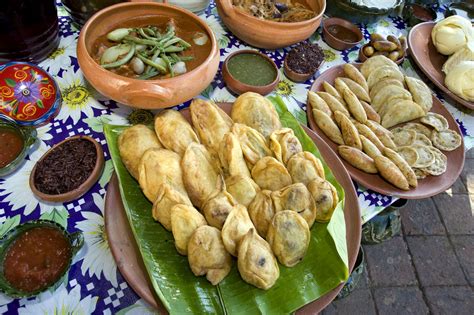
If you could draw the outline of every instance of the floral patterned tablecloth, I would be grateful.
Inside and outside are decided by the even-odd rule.
[[[12,299],[0,293],[0,313],[43,314],[69,313],[74,314],[102,313],[145,314],[154,312],[128,285],[118,270],[109,248],[104,229],[104,202],[106,191],[113,169],[103,132],[103,123],[128,124],[150,116],[145,112],[131,109],[99,95],[85,80],[78,65],[76,54],[76,45],[79,32],[73,26],[62,5],[58,3],[61,42],[58,49],[39,65],[56,78],[62,92],[63,101],[61,110],[52,122],[38,129],[39,139],[34,149],[20,170],[8,177],[0,180],[0,237],[10,228],[28,220],[41,218],[54,220],[71,231],[82,231],[85,238],[85,245],[75,258],[67,278],[55,292],[46,292],[32,299]],[[80,199],[64,204],[53,204],[41,202],[32,195],[28,182],[30,173],[35,163],[52,145],[77,134],[90,135],[103,145],[106,161],[104,173],[96,185]],[[305,105],[307,92],[314,80],[299,84],[292,83],[281,71],[281,79],[275,92],[283,98],[290,110],[300,122],[306,123]],[[218,16],[215,6],[212,2],[202,17],[214,31],[221,49],[221,62],[232,52],[242,49],[252,49],[232,35],[223,25]],[[375,193],[356,184],[363,222],[367,221],[394,201],[392,197]],[[437,89],[436,94],[455,117],[463,132],[466,150],[474,146],[474,117],[471,111],[446,101]],[[321,72],[335,65],[356,60],[359,47],[340,52],[332,49],[322,40],[319,29],[309,40],[316,42],[324,49],[325,59]],[[384,34],[407,35],[407,27],[400,17],[389,17],[371,25],[360,25],[366,38],[374,31]],[[213,83],[202,93],[201,97],[219,101],[232,101],[236,98],[226,90],[220,70]],[[286,48],[273,51],[262,50],[281,67],[285,55],[290,49]],[[401,66],[408,75],[418,76],[409,60]]]

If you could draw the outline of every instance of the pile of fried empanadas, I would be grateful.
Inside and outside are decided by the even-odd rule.
[[[230,271],[234,255],[243,280],[261,289],[267,289],[273,286],[279,276],[278,262],[289,267],[294,266],[303,259],[310,243],[310,230],[315,221],[322,222],[329,221],[338,203],[337,189],[325,178],[323,163],[311,153],[303,151],[302,145],[291,129],[282,127],[277,113],[271,102],[259,94],[245,93],[236,100],[230,117],[214,103],[196,98],[190,106],[192,125],[178,111],[164,110],[155,117],[154,132],[143,124],[130,127],[119,136],[119,148],[121,157],[130,174],[137,179],[144,194],[153,203],[152,216],[174,235],[176,251],[187,256],[191,270],[197,276],[205,275],[214,286],[224,279]]]

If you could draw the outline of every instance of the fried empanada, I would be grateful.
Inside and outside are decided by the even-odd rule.
[[[321,178],[317,178],[310,182],[309,182],[307,187],[313,198],[314,199],[317,211],[316,212],[316,222],[328,222],[331,218],[336,207],[339,201],[336,189],[330,182]]]
[[[367,79],[367,82],[370,90],[376,83],[384,79],[391,78],[401,81],[403,84],[404,80],[404,79],[403,75],[398,68],[399,67],[394,68],[393,66],[383,66],[381,67],[376,69],[372,72],[370,74]]]
[[[416,176],[414,172],[408,163],[398,153],[391,149],[387,148],[385,148],[384,152],[383,152],[385,156],[389,158],[399,169],[405,177],[406,178],[409,185],[413,187],[417,187],[417,180]]]
[[[435,130],[440,131],[445,130],[449,128],[449,125],[447,119],[443,116],[439,114],[430,112],[420,119],[422,123],[430,126],[434,128]]]
[[[328,116],[332,116],[332,111],[324,99],[323,99],[317,94],[311,91],[308,91],[308,96],[307,96],[309,104],[310,104],[311,108],[319,109],[320,110],[327,114]]]
[[[194,232],[198,227],[206,225],[207,223],[203,215],[192,206],[188,205],[181,204],[177,204],[171,208],[171,229],[175,242],[175,246],[178,252],[182,255],[187,255],[188,250],[188,246],[189,240]]]
[[[294,155],[288,162],[287,165],[288,172],[289,172],[294,183],[302,183],[306,185],[312,180],[316,178],[325,178],[324,168],[320,160],[311,153],[305,151]]]
[[[410,92],[401,87],[397,85],[389,85],[382,88],[373,98],[371,104],[374,109],[383,117],[383,111],[387,111],[390,107],[389,102],[394,99],[403,100],[412,100],[412,96]]]
[[[368,94],[369,90],[367,82],[365,78],[362,74],[356,67],[351,64],[345,64],[343,65],[343,69],[345,73],[348,77],[354,81],[363,88]]]
[[[428,138],[432,137],[431,136],[431,130],[427,127],[422,124],[418,123],[407,123],[403,125],[402,128],[410,130],[415,130],[417,133],[422,134]]]
[[[257,162],[252,169],[251,173],[254,180],[261,189],[265,189],[269,190],[274,191],[278,190],[291,184],[292,180],[290,175],[284,165],[273,157],[264,157]]]
[[[154,132],[144,125],[138,124],[127,128],[119,135],[118,142],[118,146],[121,159],[127,169],[134,178],[138,180],[139,176],[139,163],[142,156],[148,149],[154,148],[158,149],[163,147],[159,141]]]
[[[419,144],[420,145],[432,146],[433,145],[430,139],[423,134],[416,133],[416,137],[414,142],[412,143],[415,145]]]
[[[435,147],[444,151],[452,151],[458,148],[462,143],[462,137],[456,132],[449,129],[440,131],[434,130],[432,132],[431,139]]]
[[[360,102],[364,109],[366,113],[368,120],[372,120],[377,122],[380,123],[380,117],[379,115],[371,105],[363,101]]]
[[[350,112],[355,119],[361,123],[365,123],[367,120],[367,115],[364,109],[364,108],[355,94],[349,89],[345,89],[344,91],[344,95],[343,95]]]
[[[250,172],[247,167],[243,154],[240,142],[235,134],[231,132],[225,134],[223,139],[220,144],[220,149],[218,153],[220,162],[225,176],[242,175],[250,177]]]
[[[390,107],[382,117],[382,127],[389,128],[400,123],[405,122],[419,118],[425,115],[424,111],[421,106],[413,102],[414,101],[405,100],[397,103]]]
[[[244,124],[255,129],[268,139],[271,133],[282,128],[280,120],[277,112],[270,100],[259,94],[251,92],[247,92],[240,95],[233,104],[232,109],[231,116],[234,122]]]
[[[268,229],[267,240],[279,262],[288,267],[293,267],[301,261],[305,255],[310,243],[310,231],[307,222],[299,215],[295,212],[290,210],[285,210],[275,214]]]
[[[246,207],[238,203],[229,214],[222,228],[222,239],[225,247],[228,252],[233,256],[237,256],[238,245],[242,238],[246,235],[249,230],[254,228],[253,224],[250,218]]]
[[[344,104],[339,101],[333,96],[330,94],[326,92],[316,92],[316,94],[322,98],[326,103],[328,105],[332,112],[336,111],[340,111],[345,114],[345,115],[350,116],[350,114],[346,107],[345,108]],[[332,115],[327,115],[330,116]]]
[[[390,66],[396,69],[398,69],[398,68],[397,64],[388,58],[382,55],[378,55],[367,59],[362,65],[360,69],[361,72],[366,79],[368,79],[369,75],[374,71],[384,66]],[[370,84],[368,88],[371,88]]]
[[[363,152],[373,159],[377,156],[382,154],[378,147],[369,140],[369,139],[362,135],[360,135],[361,143],[362,141]]]
[[[154,219],[162,224],[167,230],[171,231],[171,210],[175,205],[180,204],[184,205],[193,206],[186,192],[180,192],[167,183],[164,183],[158,188],[157,195],[152,207],[152,215]]]
[[[394,150],[396,149],[396,145],[395,144],[391,138],[392,135],[390,131],[385,128],[379,123],[374,121],[369,120],[365,123],[369,128],[376,136],[383,145]]]
[[[154,126],[156,134],[158,138],[165,148],[173,151],[177,153],[182,157],[189,144],[193,142],[199,143],[199,139],[191,126],[179,111],[171,110],[164,110],[158,114],[155,118]]]
[[[411,77],[405,76],[405,81],[409,90],[411,93],[415,102],[423,108],[426,113],[432,108],[433,102],[431,91],[426,84],[422,81],[418,79]]]
[[[344,144],[344,141],[341,132],[338,127],[330,117],[323,112],[319,110],[315,109],[313,109],[313,113],[314,119],[319,128],[323,131],[326,136],[334,142],[338,144]]]
[[[370,90],[370,91],[369,95],[372,100],[378,92],[383,88],[390,85],[395,85],[401,87],[399,88],[404,88],[404,84],[400,81],[396,79],[390,78],[388,78],[376,83]]]
[[[417,152],[414,148],[405,146],[406,147],[401,147],[397,148],[397,152],[413,169],[413,167],[418,159],[419,157]]]
[[[226,190],[231,194],[237,204],[238,203],[247,206],[251,203],[260,189],[258,185],[254,181],[252,178],[245,176],[239,175],[235,175],[225,179]]]
[[[302,146],[299,140],[295,135],[292,129],[288,128],[284,128],[274,131],[270,136],[270,147],[274,154],[277,159],[278,160],[286,165],[288,161],[293,155],[303,151]]]
[[[276,213],[277,212],[285,210],[290,210],[294,211],[298,213],[305,219],[310,229],[314,223],[316,216],[317,211],[314,200],[310,193],[308,189],[304,184],[300,183],[296,183],[286,187],[278,191],[272,192],[271,196],[273,200],[275,209]]]
[[[272,152],[269,148],[266,140],[264,136],[254,129],[243,124],[235,123],[232,128],[232,132],[236,135],[240,143],[244,157],[247,162],[250,166],[249,168],[253,167],[253,166],[257,161],[266,156],[273,156]]]
[[[364,88],[354,81],[348,78],[341,77],[336,79],[336,83],[338,80],[342,80],[348,87],[358,98],[361,101],[371,102],[371,99],[368,93]]]
[[[345,105],[345,102],[343,98],[335,88],[330,84],[326,81],[323,81],[322,86],[323,84],[324,91],[328,93],[337,99],[341,104]]]
[[[431,175],[438,176],[446,172],[447,166],[447,159],[446,155],[436,148],[432,147],[428,148],[430,149],[435,157],[435,161],[429,166],[425,168],[423,168],[423,171]]]
[[[338,152],[340,156],[350,164],[355,167],[367,173],[374,174],[378,172],[373,159],[361,151],[355,148],[349,146],[343,145],[338,146]]]
[[[359,123],[355,123],[355,125],[359,133],[359,135],[363,135],[364,136],[369,140],[382,152],[385,146],[381,141],[380,141],[378,136],[367,126],[363,124]]]
[[[266,237],[268,230],[268,228],[275,213],[275,210],[271,196],[272,191],[266,190],[261,190],[255,197],[248,207],[249,215],[256,229],[260,236]]]
[[[227,192],[225,185],[222,185],[221,190],[215,194],[210,196],[208,200],[204,203],[201,209],[209,225],[213,226],[221,230],[228,215],[232,210],[236,203],[233,198],[231,194]]]
[[[388,158],[384,156],[377,156],[374,160],[377,168],[383,178],[396,187],[403,190],[409,190],[409,185],[407,180],[403,174],[397,166]]]
[[[397,147],[408,146],[412,145],[415,141],[417,135],[416,131],[412,130],[399,129],[397,130],[392,130],[393,137],[392,138]]]
[[[357,129],[348,117],[337,111],[334,114],[335,119],[338,123],[342,134],[343,139],[345,144],[356,148],[360,150],[362,149],[362,144]]]

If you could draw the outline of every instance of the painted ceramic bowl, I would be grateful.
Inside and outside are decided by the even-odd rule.
[[[2,106],[0,106],[0,113],[13,119],[20,125],[25,126],[38,126],[48,123],[59,111],[61,103],[61,93],[54,79],[43,69],[33,64],[24,62],[11,62],[0,66],[0,90],[2,101]]]
[[[360,5],[356,4],[350,0],[334,0],[332,1],[328,1],[327,11],[326,13],[330,16],[334,16],[346,19],[354,23],[362,23],[366,24],[375,22],[379,19],[399,11],[405,0],[396,0],[395,5],[389,8],[383,8],[369,7],[364,5]]]
[[[1,292],[13,298],[22,298],[35,296],[47,290],[55,290],[61,284],[71,265],[74,256],[82,247],[84,243],[83,235],[81,232],[69,233],[60,225],[55,222],[47,220],[37,220],[35,221],[29,221],[15,227],[6,233],[0,240],[0,292]],[[22,235],[29,230],[42,227],[45,228],[51,228],[60,232],[68,241],[71,252],[67,265],[54,282],[43,288],[30,292],[20,290],[12,286],[7,280],[5,276],[5,271],[4,267],[6,255],[10,246]]]
[[[306,0],[306,2],[311,9],[316,12],[316,16],[312,19],[300,22],[289,23],[270,21],[257,18],[246,13],[236,8],[232,4],[232,0],[216,0],[218,12],[223,22],[235,36],[253,46],[268,49],[275,49],[285,47],[302,41],[308,38],[314,33],[321,23],[322,16],[326,8],[326,0]]]
[[[219,65],[219,51],[214,34],[205,21],[187,10],[167,4],[148,2],[127,2],[108,7],[95,14],[83,27],[78,41],[77,54],[80,67],[86,78],[96,90],[109,98],[132,107],[147,109],[155,109],[175,106],[193,98],[201,93],[213,80]],[[116,28],[121,27],[126,23],[128,27],[146,24],[152,24],[156,20],[162,20],[164,17],[185,20],[189,23],[194,23],[199,30],[207,35],[211,44],[210,52],[206,59],[196,68],[184,74],[172,78],[147,80],[141,80],[116,74],[100,66],[92,57],[94,46],[98,38]]]
[[[37,133],[35,129],[31,127],[24,126],[20,126],[12,119],[4,115],[0,114],[0,131],[8,131],[13,133],[17,135],[21,138],[23,145],[22,149],[16,157],[10,162],[3,167],[0,168],[0,178],[10,174],[16,170],[21,166],[23,162],[25,157],[28,153],[36,141],[37,137]]]

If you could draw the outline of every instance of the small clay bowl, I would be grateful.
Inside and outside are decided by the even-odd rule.
[[[254,50],[240,50],[230,54],[226,59],[223,65],[222,69],[223,79],[229,89],[234,93],[238,95],[242,94],[246,92],[254,92],[262,95],[266,95],[274,90],[279,81],[279,73],[278,68],[274,62],[274,61],[264,54]],[[234,78],[230,73],[228,68],[228,64],[229,60],[239,54],[253,54],[258,55],[262,57],[271,63],[274,69],[276,74],[275,79],[271,83],[266,85],[260,86],[249,85],[241,82]]]
[[[369,57],[366,56],[363,51],[365,47],[366,47],[370,44],[368,43],[367,43],[360,48],[359,53],[359,61],[362,62],[366,61]],[[404,54],[401,58],[399,58],[397,59],[396,64],[399,65],[403,62],[406,56],[407,52],[406,50]]]
[[[101,145],[91,137],[82,135],[78,135],[66,139],[57,144],[47,151],[35,165],[30,175],[29,182],[30,187],[35,196],[42,200],[50,202],[68,202],[77,199],[83,195],[97,182],[101,175],[104,167],[104,154]],[[45,158],[58,147],[67,142],[76,139],[82,139],[87,140],[94,144],[96,151],[96,163],[89,177],[78,187],[68,192],[54,195],[44,193],[38,190],[35,185],[35,175],[38,164],[42,162]]]
[[[402,16],[410,27],[412,27],[417,24],[429,21],[434,21],[437,17],[436,11],[431,8],[427,6],[419,4],[413,4],[406,4],[403,9]],[[424,14],[427,16],[422,16]]]
[[[363,39],[363,35],[360,29],[354,24],[346,20],[339,18],[334,17],[332,18],[328,18],[323,21],[323,38],[326,43],[331,47],[337,50],[345,50],[351,48],[360,43]],[[350,32],[354,34],[358,40],[353,42],[348,42],[341,39],[335,36],[329,32],[328,28],[333,25],[337,25],[343,28],[348,32]]]
[[[314,72],[310,73],[306,73],[302,74],[292,70],[288,65],[287,62],[287,58],[285,58],[284,63],[284,72],[287,77],[292,81],[297,83],[304,82],[311,78],[318,70],[324,61],[322,62],[321,63],[319,67]]]

